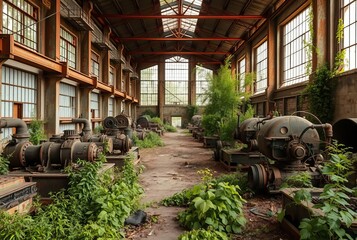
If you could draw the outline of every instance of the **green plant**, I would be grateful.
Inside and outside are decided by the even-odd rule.
[[[336,86],[335,76],[343,72],[344,67],[345,55],[345,51],[343,50],[337,52],[334,63],[333,69],[331,70],[328,64],[324,64],[318,67],[315,72],[312,73],[311,79],[306,87],[303,92],[307,99],[308,107],[309,112],[310,112],[319,118],[321,122],[332,122],[334,114],[334,93]],[[340,18],[338,25],[336,35],[337,43],[338,45],[343,37],[343,22]],[[314,48],[318,54],[318,49],[312,46],[313,39],[310,39],[310,43],[307,44],[308,54],[312,54]],[[310,62],[310,66],[308,66],[307,71],[308,75],[311,71],[311,60]],[[310,33],[311,38],[314,34],[313,33],[312,23],[311,24],[310,28],[311,34]],[[311,16],[310,21],[312,22],[313,16]]]
[[[203,183],[199,185],[194,186],[187,196],[191,199],[188,206],[188,209],[178,214],[179,222],[184,226],[190,229],[200,229],[200,228],[220,231],[230,233],[240,233],[246,222],[242,208],[245,201],[238,192],[240,186],[236,185],[231,185],[226,182],[222,182],[214,181],[212,172],[208,169],[204,169],[197,172],[201,175]]]
[[[206,93],[207,98],[206,100],[207,104],[204,110],[204,113],[202,121],[202,126],[204,127],[206,136],[207,135],[219,134],[219,127],[217,122],[221,122],[221,118],[224,121],[228,120],[236,115],[238,106],[240,99],[236,90],[237,82],[235,77],[232,73],[230,67],[230,60],[229,57],[219,69],[209,80],[208,87]],[[208,119],[214,120],[213,123]]]
[[[229,239],[226,233],[212,230],[198,229],[199,230],[194,230],[181,234],[178,239],[181,240],[197,240],[201,239],[208,240],[227,240]]]
[[[225,141],[233,141],[235,129],[237,128],[237,123],[238,119],[236,115],[224,120],[223,117],[219,123],[219,134],[220,140]]]
[[[227,183],[222,182],[218,183],[204,184],[201,190],[193,195],[194,198],[186,211],[179,213],[178,218],[180,223],[184,226],[190,229],[209,228],[223,232],[232,233],[240,233],[246,222],[243,213],[243,203],[245,202],[238,192],[239,186],[230,185]]]
[[[157,116],[157,114],[151,110],[149,109],[145,110],[142,114],[143,115],[149,116],[149,118],[152,118]]]
[[[313,187],[312,184],[311,179],[311,175],[307,172],[298,172],[284,179],[282,184],[281,187],[282,188],[290,187],[305,188],[309,188]]]
[[[239,172],[229,174],[225,174],[220,176],[216,178],[212,178],[212,177],[207,169],[201,172],[203,177],[207,171],[207,176],[202,179],[204,181],[208,181],[217,183],[224,182],[228,183],[230,185],[238,185],[239,187],[238,191],[241,195],[249,191],[248,186],[248,181],[247,174],[243,174]],[[190,188],[174,194],[174,195],[166,198],[161,201],[161,204],[165,206],[177,206],[184,207],[188,206],[193,199],[195,195],[203,188],[202,184],[197,184]]]
[[[246,103],[244,109],[240,115],[239,122],[240,120],[240,123],[247,119],[254,117],[255,112],[251,104],[247,103],[247,105]]]
[[[44,133],[44,123],[42,120],[36,119],[32,119],[30,124],[29,125],[29,129],[30,139],[29,139],[32,144],[36,145],[40,144],[40,141],[46,138],[45,134]]]
[[[169,124],[164,124],[164,127],[165,131],[170,132],[177,132],[177,128]]]
[[[9,170],[9,166],[10,162],[9,161],[9,157],[7,156],[5,156],[1,154],[0,157],[0,175],[2,175],[7,174]]]
[[[136,146],[137,146],[140,148],[152,148],[158,146],[163,146],[164,144],[160,137],[156,133],[152,132],[149,132],[144,139],[145,140],[139,140],[137,136],[133,135],[133,140]]]
[[[191,121],[192,117],[198,113],[198,106],[194,105],[188,105],[187,108],[187,115],[189,120]]]
[[[101,133],[104,129],[105,128],[101,125],[97,125],[94,129],[93,133],[94,132],[96,134],[97,134]]]
[[[134,168],[132,159],[126,160],[122,172],[114,174],[109,172],[98,174],[98,172],[106,158],[102,155],[97,162],[92,163],[79,160],[80,168],[66,168],[70,178],[68,191],[62,191],[51,196],[53,203],[47,206],[39,206],[37,203],[34,215],[10,215],[5,212],[0,211],[0,239],[43,239],[47,240],[54,239],[71,239],[76,240],[83,239],[87,240],[96,239],[123,239],[124,235],[121,230],[124,228],[124,221],[137,207],[142,190],[138,182],[138,173]]]
[[[335,144],[329,147],[330,152],[331,152],[329,161],[325,163],[322,169],[322,173],[326,176],[328,176],[330,182],[324,186],[323,192],[319,196],[320,203],[314,205],[314,208],[320,209],[323,213],[322,216],[311,216],[310,218],[306,218],[302,220],[299,227],[300,229],[301,239],[353,239],[351,235],[345,231],[344,227],[350,227],[354,219],[357,219],[357,213],[350,208],[350,197],[353,193],[353,190],[346,186],[347,178],[353,171],[353,165],[356,160],[348,157],[351,155],[343,149],[342,150],[338,148],[339,144]]]
[[[156,123],[160,126],[162,127],[164,124],[162,120],[158,117],[153,117],[149,120],[151,121],[149,122]]]

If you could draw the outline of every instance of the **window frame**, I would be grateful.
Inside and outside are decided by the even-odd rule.
[[[354,16],[355,18],[353,22],[348,22],[350,23],[346,24],[345,17],[343,11],[349,7],[354,4],[355,8],[355,12],[357,8],[357,1],[353,0],[344,6],[343,5],[343,0],[339,0],[338,3],[339,12],[339,16],[343,21],[343,39],[342,37],[341,42],[338,47],[339,51],[345,51],[344,67],[344,71],[356,71],[357,69],[357,17],[355,14]],[[350,31],[346,31],[344,30],[349,28],[354,25],[354,28],[355,34],[350,34]],[[351,69],[349,65],[350,61],[353,57],[350,55],[354,55],[354,64]],[[351,43],[351,39],[350,37],[347,41],[348,36],[353,36],[355,37],[355,41]],[[346,41],[347,43],[348,41],[348,46],[344,46]],[[350,19],[351,17],[353,15],[350,15]]]
[[[242,93],[246,92],[245,80],[245,76],[247,72],[246,69],[246,57],[245,55],[238,59],[237,64],[237,71],[238,85],[237,83],[238,92]],[[241,62],[243,62],[244,60],[244,71],[242,74],[241,69],[242,69]],[[244,84],[242,85],[242,79],[245,82],[243,82]]]
[[[309,11],[311,11],[311,5],[308,1],[300,7],[292,14],[287,18],[279,25],[280,39],[281,44],[279,48],[280,53],[280,59],[279,57],[281,67],[279,73],[280,77],[279,86],[281,88],[302,84],[308,81],[310,75],[305,72],[305,73],[298,75],[294,74],[293,78],[289,78],[287,82],[284,73],[287,71],[292,71],[300,66],[301,70],[307,70],[308,63],[312,66],[313,57],[312,54],[303,56],[302,54],[300,57],[301,60],[311,58],[310,60],[307,60],[296,65],[296,64],[291,68],[285,69],[286,66],[285,59],[289,57],[285,55],[285,46],[291,44],[298,39],[303,37],[307,34],[312,34],[309,29],[308,25],[308,21],[302,21],[298,25],[300,26],[305,23],[307,26],[305,26],[307,31],[300,34],[296,37],[294,32],[291,36],[295,36],[295,38],[290,41],[285,45],[285,29],[289,23],[290,23],[295,19],[303,14],[304,11],[307,11],[306,16],[309,16]],[[300,48],[292,54],[307,53],[306,46],[305,47],[303,41]],[[310,36],[307,36],[306,39],[310,41]],[[295,25],[293,30],[298,29]],[[299,73],[303,71],[301,71],[294,71]],[[289,56],[291,58],[291,51]]]
[[[268,41],[267,37],[265,37],[257,43],[253,48],[254,64],[254,70],[256,74],[256,77],[254,82],[253,91],[253,95],[258,95],[264,93],[268,87]],[[266,44],[266,57],[258,62],[258,49],[264,44]],[[266,61],[266,66],[263,70],[265,69],[266,73],[266,74],[265,78],[261,79],[259,78],[258,67],[264,61]],[[262,85],[265,85],[258,89],[260,91],[257,91],[257,88],[258,82],[263,82],[263,84],[265,80],[265,84]]]
[[[140,73],[140,105],[145,106],[157,106],[158,104],[158,87],[159,82],[158,75],[159,65],[155,65],[141,70]],[[148,80],[143,77],[142,71],[143,71],[155,68],[154,69],[156,68],[156,79],[152,79]],[[146,86],[147,84],[146,89],[152,89],[153,91],[152,92],[148,91],[144,91],[143,87],[144,83]]]
[[[2,19],[3,23],[2,28],[2,32],[5,34],[14,34],[14,40],[34,51],[38,51],[39,31],[38,23],[39,17],[40,8],[31,2],[26,0],[23,0],[23,4],[26,4],[28,10],[28,4],[32,9],[32,15],[24,9],[25,7],[18,6],[14,1],[4,0],[3,2],[2,15]],[[15,10],[19,15],[19,19],[16,19],[14,15],[5,14],[4,10],[5,6],[13,8],[12,14]],[[10,25],[3,22],[6,17],[8,18],[8,23],[9,23],[11,19],[12,26],[16,25],[19,29],[18,31],[14,30],[14,27],[10,28],[4,28]],[[25,26],[26,23],[27,17],[31,22],[30,26]],[[31,37],[26,36],[27,34]],[[9,11],[6,12],[9,13]]]
[[[69,63],[68,64],[68,66],[74,69],[76,69],[77,65],[76,63],[77,61],[77,46],[78,40],[75,34],[74,34],[67,29],[65,27],[61,26],[60,33],[60,57],[61,61]],[[65,39],[62,35],[62,31],[63,31],[70,35],[73,39],[74,43],[70,43],[69,40]],[[67,46],[62,48],[65,50],[66,56],[62,56],[61,54],[62,44],[62,40],[66,45]],[[74,55],[74,61],[69,60],[68,55],[69,57],[69,53],[73,53]],[[70,51],[68,46],[72,46],[74,49],[74,53]]]

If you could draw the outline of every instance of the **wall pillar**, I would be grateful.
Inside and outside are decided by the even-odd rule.
[[[90,86],[82,86],[78,89],[80,89],[79,99],[80,103],[79,115],[81,118],[85,118],[89,120],[90,123],[91,121],[91,92],[93,88]]]
[[[164,116],[164,110],[165,92],[165,63],[162,61],[161,60],[158,66],[158,109],[158,114],[161,120]]]
[[[268,76],[266,94],[266,99],[267,99],[266,103],[265,108],[267,111],[264,113],[267,114],[271,112],[271,111],[275,111],[274,97],[274,93],[277,87],[277,78],[276,63],[277,59],[276,56],[277,48],[276,50],[277,43],[276,45],[277,41],[276,30],[277,30],[275,22],[271,20],[269,20],[268,25],[268,37],[267,41],[268,49]]]
[[[60,25],[61,27],[60,20],[61,16],[60,15],[60,0],[52,0],[50,5],[50,9],[46,12],[46,16],[52,15],[44,21],[46,22],[45,26],[44,37],[43,41],[45,45],[44,47],[45,49],[45,55],[55,60],[59,61],[60,59],[60,48],[57,46],[60,46]]]
[[[60,121],[59,112],[59,101],[60,87],[60,83],[61,77],[50,76],[46,76],[45,83],[45,90],[46,88],[45,95],[44,114],[44,125],[45,133],[49,136],[59,133],[59,125]]]
[[[328,56],[328,39],[329,39],[327,26],[328,28],[328,11],[327,13],[328,5],[327,7],[328,1],[324,0],[314,0],[313,7],[313,11],[314,19],[313,23],[315,36],[314,37],[314,45],[316,46],[317,50],[316,58],[313,57],[313,70],[323,65],[327,62]],[[314,53],[313,56],[315,55]]]
[[[196,105],[196,70],[197,72],[196,65],[197,63],[195,59],[192,59],[189,63],[189,79],[188,100],[188,104],[191,105]]]

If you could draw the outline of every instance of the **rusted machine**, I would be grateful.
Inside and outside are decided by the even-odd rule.
[[[257,133],[259,130],[260,125],[271,118],[250,118],[242,122],[237,128],[234,134],[235,139],[236,139],[234,144],[244,144],[242,149],[239,150],[230,148],[232,143],[227,142],[218,140],[214,152],[214,157],[216,161],[221,161],[225,167],[231,170],[236,170],[238,166],[242,168],[246,168],[254,164],[266,162],[266,158],[259,152],[256,139]]]
[[[131,149],[132,145],[131,137],[132,133],[132,129],[131,128],[132,123],[131,118],[123,114],[120,114],[115,117],[108,117],[104,119],[103,124],[105,129],[104,133],[110,138],[113,140],[113,145],[114,153],[117,153],[119,150],[122,155],[126,153]]]
[[[10,119],[0,119],[0,128],[16,128],[16,133],[12,135],[12,140],[4,147],[3,152],[4,155],[9,156],[10,166],[11,169],[22,168],[32,168],[38,171],[46,171],[52,169],[62,169],[79,159],[90,161],[94,161],[97,156],[98,150],[96,144],[88,142],[81,142],[80,138],[72,131],[66,131],[63,142],[47,142],[34,146],[29,141],[29,135],[26,123],[22,120],[9,118]]]
[[[313,124],[304,118],[296,116],[284,116],[273,118],[261,124],[257,136],[257,143],[259,151],[267,157],[276,162],[273,164],[256,164],[251,166],[248,173],[248,181],[251,188],[257,190],[266,190],[273,191],[278,189],[284,178],[300,171],[309,171],[313,176],[319,176],[315,166],[322,162],[324,158],[320,152],[321,139],[316,128],[320,128],[324,130],[325,138],[325,142],[330,142],[332,135],[332,127],[329,123],[323,124]]]
[[[89,120],[88,120],[84,118],[73,118],[71,122],[76,123],[83,124],[82,131],[80,134],[80,138],[82,142],[94,142],[97,146],[102,152],[105,146],[107,152],[109,153],[113,153],[114,148],[113,143],[113,138],[108,137],[106,134],[101,134],[93,135],[92,133],[91,126]],[[49,140],[54,139],[56,139],[54,137]]]
[[[141,129],[155,132],[156,133],[161,136],[162,134],[163,136],[163,130],[159,125],[158,123],[151,122],[149,117],[145,115],[143,115],[138,118],[136,122],[139,129]]]

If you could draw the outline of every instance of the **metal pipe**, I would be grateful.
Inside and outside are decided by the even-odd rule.
[[[21,119],[13,118],[4,118],[0,119],[0,128],[16,128],[16,132],[17,133],[13,134],[13,138],[20,139],[22,139],[22,141],[27,140],[28,140],[30,136],[28,130],[27,124]]]
[[[74,123],[83,123],[84,125],[82,129],[82,132],[86,135],[91,135],[92,130],[91,129],[91,125],[88,119],[82,118],[73,118],[72,121]]]

